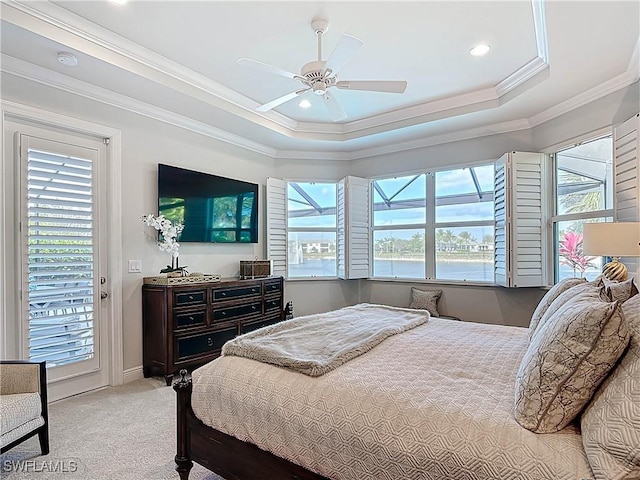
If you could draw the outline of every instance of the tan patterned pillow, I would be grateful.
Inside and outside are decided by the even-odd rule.
[[[581,428],[584,448],[596,480],[612,479],[621,480],[640,479],[640,295],[636,295],[624,303],[621,308],[631,334],[629,347],[614,370],[598,389],[581,417]]]
[[[535,335],[523,358],[516,378],[515,419],[522,426],[537,433],[548,433],[557,431],[567,426],[585,406],[600,383],[612,368],[628,344],[629,333],[618,302],[607,302],[579,296],[565,303],[549,319],[549,323]]]
[[[561,293],[553,300],[540,319],[535,330],[529,330],[529,335],[530,341],[541,331],[543,330],[550,317],[562,307],[567,302],[573,299],[577,296],[587,296],[594,299],[601,299],[608,302],[609,300],[603,287],[603,281],[599,278],[591,282],[584,282],[569,288]]]
[[[566,278],[552,286],[545,294],[538,304],[531,317],[529,328],[529,337],[531,339],[542,317],[554,300],[561,294],[567,290],[575,286],[586,282],[586,278]]]
[[[412,287],[412,300],[409,308],[418,309],[423,309],[429,311],[430,315],[436,317],[440,316],[437,307],[438,301],[442,293],[442,290],[434,290],[428,291],[422,290]]]
[[[627,280],[622,282],[613,282],[609,280],[605,280],[605,285],[609,296],[612,301],[619,300],[617,301],[624,302],[630,298],[638,294],[638,289],[632,277]]]

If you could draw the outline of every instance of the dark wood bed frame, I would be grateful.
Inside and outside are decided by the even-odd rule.
[[[181,480],[187,480],[194,461],[228,480],[248,480],[258,478],[267,478],[271,480],[328,480],[322,476],[255,446],[207,426],[198,419],[193,412],[191,403],[192,381],[186,370],[180,370],[180,378],[172,385],[177,394],[177,452],[175,458],[176,468]]]

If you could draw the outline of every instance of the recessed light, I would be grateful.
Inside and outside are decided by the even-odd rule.
[[[74,54],[67,52],[58,52],[57,57],[59,62],[63,64],[64,65],[73,67],[78,65],[78,59]]]
[[[129,0],[110,0],[110,2],[114,4],[123,5],[129,2]]]
[[[482,56],[486,55],[489,51],[491,47],[489,45],[485,44],[479,44],[475,46],[468,52],[472,55],[475,56]]]
[[[309,100],[303,99],[305,100],[300,101],[298,105],[302,108],[307,108],[311,107],[312,104],[311,103]]]

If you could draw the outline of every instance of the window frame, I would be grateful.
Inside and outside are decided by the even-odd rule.
[[[494,280],[488,281],[455,279],[441,279],[436,277],[436,264],[435,233],[437,229],[445,228],[482,227],[489,227],[493,229],[495,225],[495,219],[471,221],[448,222],[436,222],[436,173],[460,170],[467,168],[488,167],[494,168],[495,160],[485,160],[458,165],[432,169],[399,173],[394,175],[382,175],[368,178],[371,184],[370,193],[370,272],[369,279],[380,281],[391,281],[429,283],[460,285],[472,285],[487,286],[496,285]],[[425,223],[374,226],[374,191],[373,182],[382,180],[408,176],[425,175]],[[415,230],[423,229],[425,239],[425,252],[424,256],[425,268],[425,278],[390,276],[378,276],[374,274],[375,259],[374,254],[375,232],[380,231],[407,230]]]
[[[287,281],[307,281],[338,280],[338,257],[337,248],[338,224],[337,220],[338,200],[338,185],[339,181],[330,180],[288,179],[283,179],[284,185],[285,225],[286,249],[286,275],[285,277]],[[335,227],[289,227],[289,183],[316,184],[330,184],[335,186],[335,205],[336,211],[334,215],[336,219]],[[316,275],[296,276],[290,276],[289,232],[321,232],[334,233],[336,237],[335,250],[334,249],[335,257],[334,261],[336,274],[323,276]]]
[[[546,150],[550,157],[551,166],[550,171],[551,176],[549,196],[549,228],[548,243],[550,255],[547,267],[554,284],[559,281],[559,258],[557,237],[558,233],[558,225],[563,222],[604,219],[611,222],[615,215],[615,194],[613,181],[609,188],[612,195],[611,207],[607,208],[585,212],[558,214],[558,154],[581,145],[610,137],[612,144],[612,170],[614,157],[613,140],[613,128],[605,128],[586,136],[581,137],[567,144],[557,145]]]

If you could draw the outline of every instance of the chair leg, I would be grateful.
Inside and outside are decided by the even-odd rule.
[[[50,451],[49,438],[48,424],[45,424],[39,432],[38,434],[40,446],[41,447],[42,455],[48,455]]]

